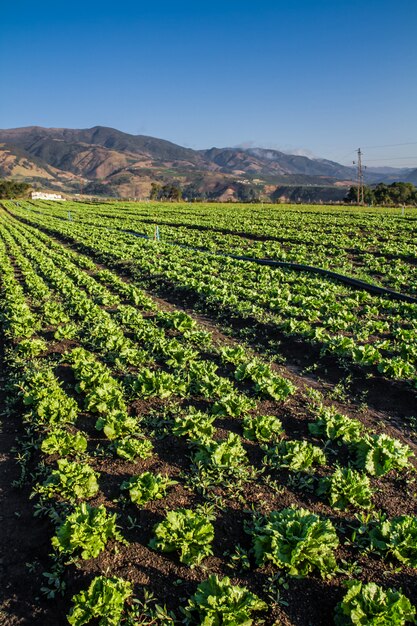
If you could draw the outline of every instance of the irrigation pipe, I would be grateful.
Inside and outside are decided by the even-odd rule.
[[[417,304],[417,298],[386,288],[371,284],[364,281],[347,276],[328,270],[322,268],[290,262],[278,261],[267,259],[258,259],[249,257],[233,255],[223,255],[237,260],[253,262],[258,264],[292,269],[298,271],[304,271],[319,274],[337,280],[355,288],[367,291],[371,293],[384,296],[388,296],[394,299],[410,303]]]
[[[164,244],[175,246],[194,251],[202,252],[206,254],[226,258],[231,258],[240,261],[248,262],[275,267],[280,267],[298,271],[308,272],[322,275],[333,279],[348,285],[356,289],[364,290],[377,295],[387,296],[393,299],[409,303],[417,304],[417,298],[386,288],[382,287],[329,270],[313,266],[283,261],[277,261],[270,259],[263,259],[216,252],[206,251],[183,244],[165,241]],[[147,235],[128,230],[122,231],[137,237],[152,240],[153,238]]]

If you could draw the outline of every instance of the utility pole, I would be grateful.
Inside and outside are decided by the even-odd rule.
[[[357,201],[358,205],[364,205],[364,181],[362,161],[362,153],[360,147],[357,151],[358,157],[356,164],[357,164]],[[355,161],[352,162],[355,164]]]

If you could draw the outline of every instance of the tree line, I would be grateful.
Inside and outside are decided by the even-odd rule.
[[[417,189],[412,183],[400,182],[395,182],[391,184],[380,183],[374,187],[364,186],[364,203],[369,205],[386,206],[408,205],[417,206]],[[346,197],[346,201],[357,204],[358,198],[358,186],[352,186],[349,191]]]
[[[395,182],[390,184],[380,183],[375,186],[364,186],[364,204],[380,206],[399,206],[404,205],[417,206],[417,188],[412,183],[400,182]],[[205,192],[200,190],[197,185],[192,183],[182,187],[176,180],[165,184],[151,183],[150,199],[160,201],[208,201],[217,200],[219,189]],[[233,186],[235,198],[238,202],[256,203],[266,199],[258,185],[235,182],[226,186]],[[0,199],[6,199],[24,197],[28,197],[31,187],[28,183],[11,180],[0,179]],[[104,185],[97,181],[93,181],[83,189],[84,193],[101,196],[118,196],[110,185]],[[343,202],[357,204],[358,198],[358,186],[352,186]],[[273,194],[269,197],[269,201],[275,202],[279,199]]]
[[[374,187],[364,186],[364,203],[368,205],[385,206],[411,205],[417,207],[417,188],[411,183],[395,182],[391,184],[380,183]],[[190,184],[182,188],[178,182],[173,182],[164,184],[152,183],[150,195],[150,200],[169,201],[209,201],[217,199],[219,190],[211,192],[203,192],[194,185]],[[264,199],[259,188],[252,184],[232,183],[235,194],[235,199],[240,202],[257,203]],[[344,200],[346,203],[358,204],[357,186],[352,186]],[[277,201],[273,194],[269,198],[271,202]]]

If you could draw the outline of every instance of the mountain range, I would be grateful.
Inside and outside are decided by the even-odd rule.
[[[0,176],[30,183],[36,187],[57,190],[69,194],[145,198],[149,196],[152,183],[164,184],[174,182],[180,185],[188,196],[201,196],[222,200],[236,200],[248,188],[255,189],[260,196],[290,199],[295,195],[302,198],[316,196],[320,199],[342,199],[355,178],[355,169],[329,160],[289,154],[275,150],[260,148],[213,148],[205,150],[195,150],[177,145],[166,140],[140,135],[132,135],[115,129],[99,126],[88,129],[45,128],[33,126],[21,128],[0,130]],[[417,169],[368,168],[365,175],[368,183],[402,181],[417,182]]]

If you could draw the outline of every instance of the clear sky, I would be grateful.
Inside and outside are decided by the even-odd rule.
[[[3,3],[0,19],[0,64],[2,91],[0,102],[0,128],[34,125],[77,128],[106,125],[131,133],[160,137],[185,146],[201,148],[243,145],[267,147],[310,154],[349,164],[357,147],[362,146],[367,164],[417,167],[417,0],[211,0],[173,0],[96,2],[73,0],[48,2],[21,1]]]

